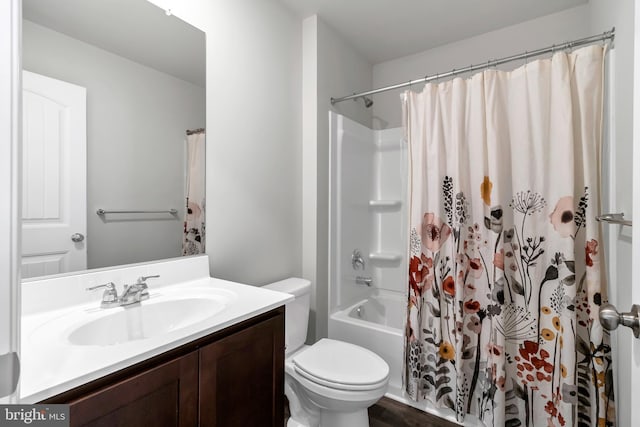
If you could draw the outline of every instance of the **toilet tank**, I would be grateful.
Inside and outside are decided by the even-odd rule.
[[[303,346],[306,339],[308,324],[310,305],[310,291],[311,285],[310,281],[300,278],[289,278],[284,280],[265,285],[264,288],[276,291],[288,293],[294,295],[295,299],[293,301],[286,304],[285,323],[285,352],[289,354]]]

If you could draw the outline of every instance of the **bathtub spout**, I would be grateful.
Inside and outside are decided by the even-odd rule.
[[[372,283],[372,279],[371,277],[357,276],[355,280],[356,284],[361,285],[365,285],[371,287]]]

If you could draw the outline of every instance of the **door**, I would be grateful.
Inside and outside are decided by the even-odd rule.
[[[86,88],[30,72],[23,71],[23,186],[22,217],[23,221],[22,278],[61,273],[86,269]]]
[[[200,352],[199,419],[199,427],[252,426],[284,426],[284,316],[282,312],[277,316],[242,330],[201,348]]]
[[[628,218],[633,220],[633,227],[624,227],[612,225],[606,226],[605,231],[610,233],[608,241],[611,253],[610,260],[610,299],[617,308],[618,312],[629,312],[634,304],[640,305],[640,119],[640,8],[635,7],[635,32],[633,78],[633,135],[618,134],[610,138],[616,143],[612,145],[612,157],[617,157],[620,164],[608,163],[613,181],[609,187],[613,194],[617,193],[609,207],[611,212],[624,212]],[[631,328],[619,327],[611,333],[614,361],[618,423],[619,427],[630,427],[640,425],[640,348],[640,339],[635,338]],[[630,167],[633,173],[625,173]],[[617,65],[621,65],[623,61],[618,61]],[[616,154],[616,150],[623,151]]]
[[[197,404],[198,382],[198,353],[196,351],[106,387],[76,400],[69,402],[71,426],[112,427],[110,426],[187,427],[196,426],[198,415]]]

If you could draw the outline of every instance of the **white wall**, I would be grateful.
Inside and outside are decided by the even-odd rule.
[[[301,193],[301,21],[279,2],[259,0],[192,0],[187,2],[171,1],[173,14],[206,32],[207,41],[207,103],[206,122],[207,131],[207,252],[210,258],[211,274],[217,277],[253,284],[263,284],[290,276],[301,275]],[[155,4],[164,5],[164,0],[152,0]]]
[[[23,67],[27,70],[79,85],[87,88],[87,247],[88,269],[180,256],[184,214],[185,176],[185,130],[205,127],[205,89],[26,20],[23,24]],[[116,217],[100,217],[95,213],[98,208],[111,209],[178,209],[178,216],[162,215]]]
[[[303,253],[302,266],[303,276],[313,282],[312,307],[309,335],[310,339],[327,337],[328,286],[329,184],[329,111],[332,110],[345,115],[367,126],[371,127],[371,110],[365,108],[362,101],[348,101],[331,107],[330,99],[354,91],[370,90],[372,82],[371,65],[330,27],[316,16],[311,16],[303,21],[303,152],[302,156],[303,170]]]
[[[462,68],[499,58],[591,35],[589,5],[584,5],[491,32],[412,55],[373,65],[373,87],[378,88],[442,72],[450,71],[455,68]],[[401,126],[401,107],[399,95],[404,89],[382,93],[374,96],[375,103],[373,107],[374,120],[374,128],[379,129],[392,128]],[[524,63],[507,65],[512,68]],[[423,85],[411,89],[422,90]]]

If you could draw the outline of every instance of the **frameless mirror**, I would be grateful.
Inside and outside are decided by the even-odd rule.
[[[205,112],[205,34],[145,0],[23,0],[23,278],[168,258],[197,253],[204,250],[204,138]]]

